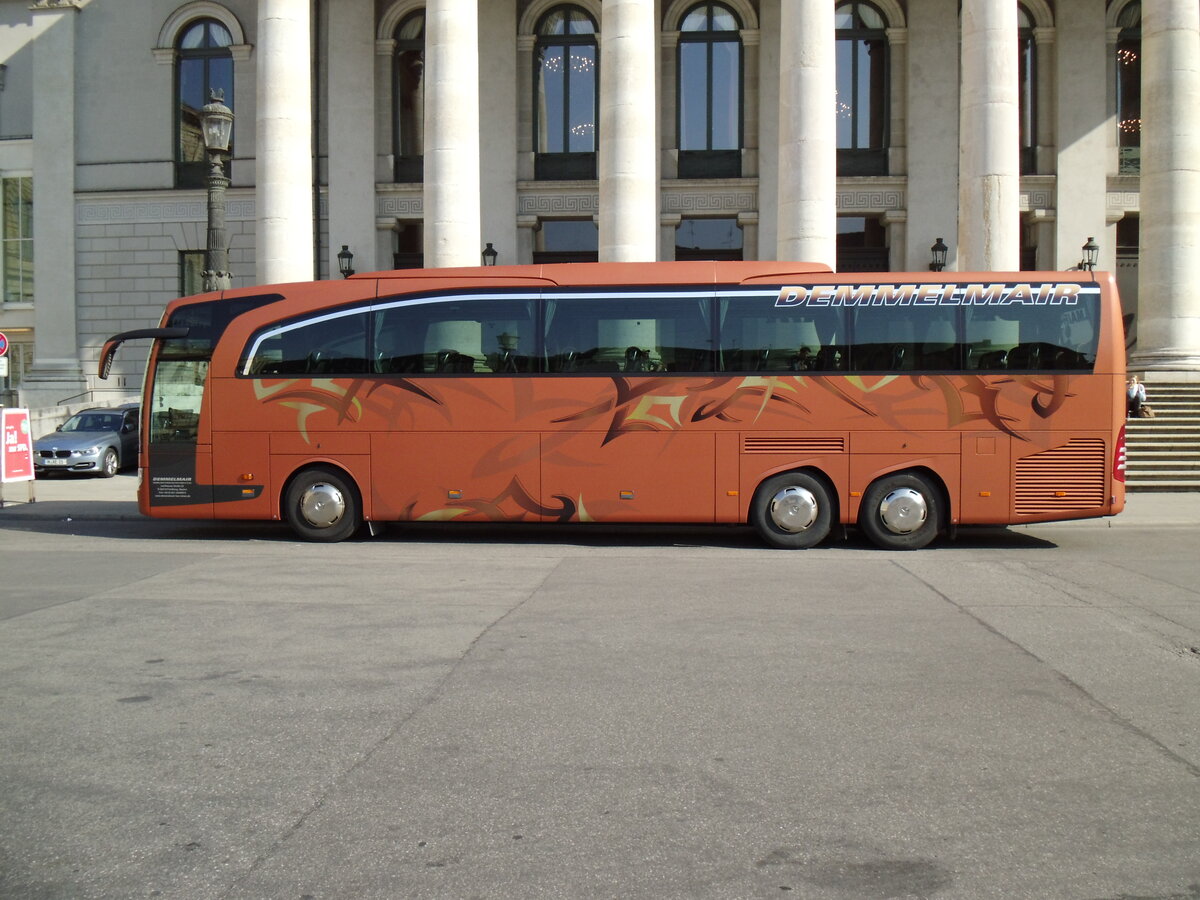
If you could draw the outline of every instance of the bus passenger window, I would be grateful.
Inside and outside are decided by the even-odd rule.
[[[913,371],[920,367],[918,356],[922,345],[915,340],[914,313],[910,307],[890,306],[856,307],[852,313],[853,344],[851,348],[851,368],[855,371]]]
[[[249,366],[249,374],[256,376],[298,375],[303,376],[330,376],[366,373],[366,331],[368,313],[364,311],[288,326],[262,339]]]
[[[944,371],[961,369],[959,340],[955,312],[950,309],[938,309],[934,310],[921,310],[915,314],[924,333],[920,351],[919,368],[926,371]],[[920,324],[919,318],[927,314],[930,320]]]
[[[720,371],[835,372],[842,367],[845,356],[843,345],[844,317],[841,308],[806,308],[802,310],[781,309],[775,306],[775,296],[752,295],[733,295],[720,301]]]
[[[711,371],[711,338],[707,312],[708,298],[660,298],[649,295],[644,297],[599,298],[589,297],[554,299],[547,302],[545,347],[548,371],[566,373],[610,373],[695,372]]]
[[[1003,371],[1009,367],[1008,354],[1019,341],[1019,324],[1016,319],[1006,317],[1005,312],[987,308],[979,309],[968,307],[965,311],[965,334],[968,357],[967,368],[972,370],[989,371]]]
[[[398,303],[377,308],[375,323],[375,351],[374,370],[382,374],[521,374],[536,371],[534,344],[534,301],[530,299],[497,297],[484,299]]]

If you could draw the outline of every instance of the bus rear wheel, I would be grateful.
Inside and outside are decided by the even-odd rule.
[[[817,545],[828,535],[832,526],[833,505],[828,488],[817,478],[804,472],[791,472],[773,476],[760,486],[753,499],[750,512],[750,521],[764,541],[771,546],[783,549],[806,549]]]
[[[309,468],[296,475],[287,489],[285,500],[285,516],[296,534],[307,541],[336,542],[351,537],[361,525],[361,505],[356,487],[351,480],[339,473],[327,468]]]
[[[860,527],[872,542],[883,549],[900,550],[919,549],[929,544],[938,534],[940,518],[940,493],[927,477],[914,472],[906,472],[883,477],[872,483],[864,494],[859,519]]]

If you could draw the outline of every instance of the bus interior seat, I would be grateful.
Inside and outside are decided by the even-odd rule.
[[[1037,369],[1042,368],[1041,354],[1042,350],[1041,344],[1034,342],[1015,345],[1007,354],[1007,369]]]
[[[911,368],[907,363],[909,357],[906,346],[902,344],[875,344],[868,346],[861,362],[856,361],[856,369],[871,371],[896,371]]]
[[[815,366],[813,368],[818,371],[837,371],[843,368],[842,362],[845,356],[838,347],[829,346],[820,348],[817,353]]]
[[[436,356],[435,371],[439,373],[469,373],[475,371],[475,361],[474,357],[451,350],[439,350]]]
[[[986,352],[979,355],[976,368],[982,370],[1001,370],[1007,368],[1007,351],[1001,349]]]

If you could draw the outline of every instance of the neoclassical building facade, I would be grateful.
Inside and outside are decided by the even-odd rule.
[[[1200,293],[1190,267],[1200,255],[1200,8],[1195,0],[433,0],[21,0],[0,0],[0,194],[3,198],[1,329],[12,344],[6,400],[34,407],[135,393],[141,364],[127,357],[110,382],[96,382],[92,370],[102,340],[115,332],[154,324],[168,299],[201,290],[206,234],[205,156],[199,129],[200,108],[218,88],[235,117],[225,209],[233,285],[338,277],[337,254],[346,247],[358,272],[398,267],[476,265],[488,243],[502,264],[582,260],[632,261],[713,258],[814,260],[847,270],[927,271],[934,241],[948,245],[947,270],[1077,269],[1089,238],[1099,245],[1099,268],[1117,272],[1134,368],[1200,371]]]

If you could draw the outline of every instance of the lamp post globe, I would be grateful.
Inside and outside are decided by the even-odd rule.
[[[201,109],[201,128],[208,157],[209,169],[206,180],[208,225],[205,265],[203,276],[205,291],[219,291],[231,288],[231,276],[229,272],[225,215],[225,192],[230,180],[225,175],[222,156],[228,152],[234,114],[223,102],[223,90],[215,89],[210,94],[210,101]]]

